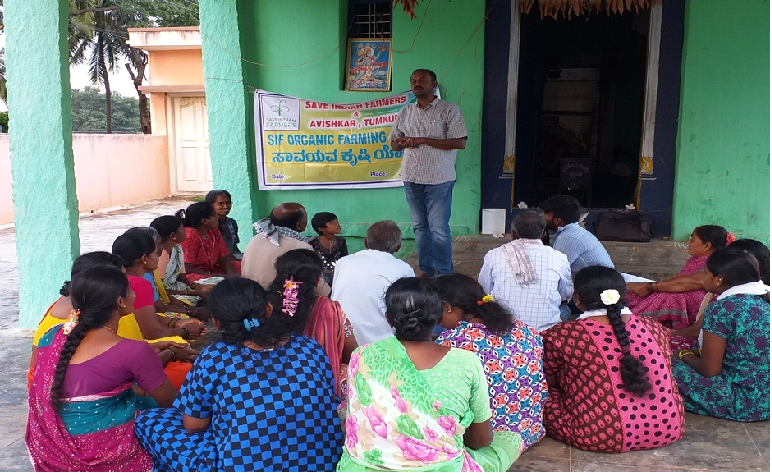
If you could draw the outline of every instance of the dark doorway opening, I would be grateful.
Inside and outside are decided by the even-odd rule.
[[[620,208],[635,202],[638,179],[648,42],[648,9],[638,13],[627,12],[621,15],[594,14],[570,19],[541,19],[537,13],[522,15],[520,27],[520,56],[519,73],[514,208],[521,200],[532,206],[555,194],[570,194],[576,197],[585,208]]]

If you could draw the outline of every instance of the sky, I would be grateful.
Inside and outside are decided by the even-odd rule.
[[[137,94],[132,81],[128,73],[123,65],[124,61],[120,61],[120,68],[116,68],[110,75],[110,84],[113,92],[117,92],[124,96],[131,97],[136,97]],[[70,84],[72,89],[83,89],[87,86],[95,87],[89,81],[88,64],[83,64],[70,67]],[[5,47],[5,35],[0,33],[0,48]],[[0,111],[7,112],[7,105],[0,99]],[[104,89],[101,85],[98,90],[103,91]]]
[[[120,68],[116,68],[109,76],[109,80],[113,93],[118,92],[124,96],[133,97],[137,94],[132,81],[124,65],[125,61],[120,61]],[[88,64],[83,64],[70,67],[70,83],[72,89],[83,89],[87,86],[95,87],[90,82],[88,70]],[[103,86],[99,86],[100,91],[104,90]]]

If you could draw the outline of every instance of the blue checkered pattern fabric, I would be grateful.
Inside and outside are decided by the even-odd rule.
[[[259,352],[240,346],[216,343],[201,352],[174,403],[174,409],[155,409],[142,413],[136,420],[136,432],[141,443],[153,456],[158,471],[334,471],[340,457],[343,437],[336,409],[339,401],[334,392],[334,381],[329,362],[321,346],[312,339],[302,336],[293,336],[288,343],[275,350]],[[207,431],[188,435],[182,424],[182,414],[197,418],[212,418]]]

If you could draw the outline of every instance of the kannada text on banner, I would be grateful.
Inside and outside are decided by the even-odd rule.
[[[402,153],[392,150],[388,138],[392,126],[400,109],[416,99],[411,91],[369,101],[346,104],[322,103],[264,91],[258,89],[255,93],[255,131],[259,189],[372,188],[402,186],[399,175]]]

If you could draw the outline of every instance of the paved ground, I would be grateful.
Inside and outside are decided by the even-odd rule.
[[[763,471],[770,472],[770,422],[740,423],[687,414],[686,438],[669,447],[648,451],[623,454],[601,454],[584,452],[546,438],[528,451],[512,466],[511,471]],[[0,471],[28,471],[32,469],[24,444],[24,434],[27,410],[26,373],[28,368],[32,331],[18,330],[18,283],[13,228],[0,229],[0,288],[5,289],[0,295],[0,360],[4,362],[0,369],[3,383],[0,387],[0,426],[4,427],[0,434]],[[81,251],[108,250],[116,237],[130,227],[148,225],[153,218],[187,206],[188,202],[180,198],[146,203],[134,208],[80,216]],[[618,270],[654,278],[663,278],[677,273],[685,260],[684,244],[660,240],[645,244],[605,243]],[[488,236],[457,237],[454,242],[454,257],[457,271],[477,275],[486,251],[506,242]],[[407,261],[416,266],[416,257],[412,256]]]

